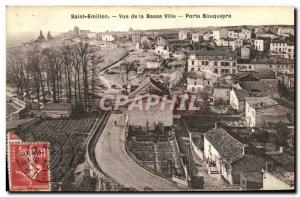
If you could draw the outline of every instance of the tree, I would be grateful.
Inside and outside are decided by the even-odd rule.
[[[31,75],[33,78],[33,86],[35,87],[35,91],[37,98],[37,102],[40,103],[40,93],[42,93],[43,99],[43,103],[45,103],[46,99],[45,97],[44,84],[43,74],[44,68],[42,65],[41,56],[40,52],[38,48],[34,47],[35,48],[31,49],[27,52],[27,57],[30,71]]]
[[[11,84],[16,90],[17,93],[22,99],[25,94],[29,96],[35,94],[38,103],[42,102],[45,104],[47,99],[46,96],[46,90],[51,93],[51,99],[53,103],[59,103],[62,97],[66,95],[67,102],[72,103],[73,101],[73,88],[75,93],[75,103],[80,105],[83,97],[84,103],[84,109],[87,110],[90,100],[89,96],[91,90],[91,94],[94,95],[96,81],[97,65],[103,60],[103,56],[98,54],[95,48],[93,48],[86,43],[80,43],[74,46],[75,47],[65,46],[58,48],[48,48],[41,50],[37,47],[30,48],[26,53],[22,53],[19,51],[10,51],[7,56],[7,63],[8,67],[7,72],[7,82]],[[83,87],[83,96],[81,93]]]
[[[53,38],[48,30],[47,37],[48,40],[54,39]]]
[[[97,66],[100,62],[103,62],[103,56],[100,55],[100,56],[97,55],[95,50],[93,50],[92,52],[91,50],[90,60],[90,64],[91,80],[91,93],[93,98],[94,94],[95,86],[96,70]]]
[[[64,73],[65,79],[64,77],[65,83],[65,89],[67,98],[67,102],[71,103],[72,99],[72,87],[71,76],[72,70],[71,72],[72,66],[74,61],[72,59],[74,50],[73,52],[70,47],[71,46],[66,46],[62,48],[62,53],[64,68]]]
[[[89,44],[87,43],[80,42],[78,46],[76,46],[76,51],[78,55],[79,59],[80,57],[80,62],[82,70],[83,85],[84,97],[84,105],[85,109],[87,109],[89,100],[88,95],[88,89],[89,85],[88,80],[88,68],[89,52]]]
[[[80,79],[81,67],[79,54],[78,54],[76,50],[74,54],[73,52],[74,69],[75,69],[74,73],[75,87],[75,97],[76,103],[79,102],[81,102],[81,92]],[[77,89],[78,91],[78,100],[77,97]]]
[[[46,71],[50,81],[51,81],[52,97],[52,101],[55,103],[60,102],[61,82],[61,71],[62,73],[61,67],[62,63],[62,59],[59,52],[58,51],[53,49],[47,48],[48,49],[44,49],[42,52],[46,66]]]
[[[44,40],[45,38],[41,30],[40,32],[40,36],[39,34],[38,40]]]
[[[123,86],[125,89],[125,94],[128,94],[128,89],[129,77],[129,73],[134,70],[135,66],[135,62],[134,61],[132,62],[122,62],[120,65],[120,75],[122,82]]]
[[[17,91],[17,93],[20,97],[22,100],[24,95],[24,90],[28,95],[29,93],[29,92],[25,70],[26,68],[26,62],[24,57],[19,50],[12,53],[8,54],[7,62],[8,66],[7,73],[7,81],[11,83],[12,85],[16,87]]]

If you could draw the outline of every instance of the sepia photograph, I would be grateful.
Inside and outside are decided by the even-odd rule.
[[[296,117],[295,69],[296,64],[295,45],[295,7],[286,6],[6,6],[6,69],[6,141],[6,190],[12,192],[215,192],[295,192],[296,188]]]

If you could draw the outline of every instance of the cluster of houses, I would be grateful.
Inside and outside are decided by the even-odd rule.
[[[196,30],[181,30],[178,32],[131,32],[131,41],[136,43],[136,49],[147,50],[153,50],[160,56],[166,59],[185,59],[188,63],[188,71],[194,71],[207,78],[207,75],[217,74],[219,76],[226,74],[238,74],[239,72],[267,70],[272,70],[276,73],[276,78],[282,82],[288,89],[292,90],[294,86],[294,28],[289,26],[276,26],[266,27],[258,26],[260,27],[237,28],[239,27],[221,28],[210,31]],[[203,86],[203,84],[194,83],[192,79],[188,81],[192,82],[187,84],[189,90],[200,91],[199,86]],[[204,74],[199,73],[204,71]],[[199,82],[205,80],[198,80]]]
[[[202,104],[213,107],[220,106],[231,110],[240,121],[233,127],[223,124],[216,124],[215,128],[203,133],[197,133],[189,132],[191,146],[195,152],[205,163],[205,167],[210,175],[218,175],[230,185],[237,185],[241,188],[249,190],[274,189],[274,183],[277,189],[294,189],[294,159],[287,149],[293,147],[293,137],[288,138],[290,147],[267,142],[260,142],[243,137],[245,129],[248,137],[258,133],[263,129],[270,133],[279,132],[276,125],[283,125],[289,135],[294,135],[294,109],[282,101],[278,83],[282,84],[289,92],[294,92],[294,72],[295,68],[294,51],[294,28],[289,26],[276,26],[266,27],[260,26],[258,27],[241,27],[215,28],[211,30],[186,30],[161,32],[147,31],[131,31],[124,35],[106,32],[102,34],[81,30],[77,27],[61,36],[66,39],[74,39],[79,37],[91,39],[97,39],[107,42],[121,41],[122,37],[126,40],[135,44],[140,62],[136,72],[136,77],[131,78],[129,96],[143,96],[143,106],[149,95],[154,94],[159,96],[179,94],[196,95]],[[160,110],[160,102],[148,110],[133,110],[127,112],[128,125],[138,127],[144,130],[154,130],[158,124],[164,127],[174,127],[175,112],[170,110]],[[69,118],[72,112],[72,106],[68,104],[47,104],[41,111],[42,117],[55,118]],[[159,76],[162,68],[173,67],[172,73],[182,67],[181,72],[174,72],[172,78],[184,83],[182,90],[177,86],[179,82],[172,86],[164,84],[164,81],[153,79]],[[143,75],[141,82],[133,85],[132,81],[138,80]],[[212,114],[216,116],[227,115],[226,111],[222,114]],[[190,174],[185,172],[186,180]],[[152,56],[146,53],[150,51]]]
[[[205,133],[200,137],[193,133],[190,133],[190,138],[192,146],[198,156],[202,158],[205,162],[205,167],[210,175],[218,175],[230,185],[234,186],[238,186],[242,189],[247,190],[277,190],[294,189],[294,156],[286,156],[284,148],[274,149],[268,152],[267,148],[258,143],[257,144],[243,140],[239,136],[236,132],[230,132],[219,125],[216,125],[216,127]]]
[[[182,30],[178,32],[156,33],[151,32],[147,34],[132,33],[132,42],[136,43],[136,50],[152,50],[162,59],[173,60],[186,60],[186,88],[184,92],[200,96],[203,100],[207,99],[207,105],[216,106],[226,106],[234,111],[237,116],[242,120],[234,130],[219,125],[205,133],[201,134],[200,143],[196,143],[195,133],[190,133],[192,147],[205,162],[209,174],[218,174],[230,185],[238,185],[243,189],[256,190],[261,189],[265,190],[274,189],[274,183],[277,189],[294,189],[294,159],[289,151],[285,151],[286,147],[275,145],[270,142],[262,143],[248,141],[241,137],[239,130],[246,127],[252,133],[258,133],[263,128],[269,132],[276,132],[276,125],[281,124],[288,130],[294,132],[294,108],[279,102],[282,96],[277,85],[282,84],[290,91],[294,92],[294,28],[287,26],[267,27],[221,28],[209,31]],[[150,62],[148,68],[159,70],[163,66],[159,60]],[[163,125],[170,126],[170,120],[159,119]],[[166,112],[154,112],[159,116]],[[272,150],[265,144],[273,145]],[[282,165],[282,160],[286,160],[287,164]],[[163,117],[172,117],[171,113]],[[148,118],[151,123],[151,114]],[[139,118],[144,116],[140,113]]]

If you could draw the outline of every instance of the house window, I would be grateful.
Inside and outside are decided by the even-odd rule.
[[[229,62],[221,62],[221,66],[229,66]]]
[[[218,62],[215,61],[214,64],[214,66],[218,66]]]
[[[191,61],[191,64],[194,65],[194,61]]]
[[[218,74],[218,69],[215,69],[214,72]]]
[[[202,61],[202,65],[208,65],[208,61]]]

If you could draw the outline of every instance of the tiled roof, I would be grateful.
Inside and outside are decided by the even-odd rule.
[[[146,87],[147,90],[144,91],[152,91],[148,89],[150,88],[152,86],[156,87],[157,91],[156,92],[161,95],[169,95],[170,92],[169,91],[168,87],[167,87],[162,83],[153,79],[150,77],[149,77],[145,79],[144,80],[139,86],[139,87],[134,90],[134,91],[130,93],[130,96],[139,95],[140,95],[142,91],[142,95],[144,92],[143,92]],[[146,92],[149,93],[154,93],[152,92]]]
[[[293,59],[283,58],[260,58],[258,59],[251,59],[250,62],[252,64],[293,64],[294,62],[294,60]]]
[[[273,99],[269,97],[246,97],[246,102],[252,107],[256,109],[264,108],[268,107],[279,104]]]
[[[274,71],[270,70],[265,70],[261,71],[254,74],[256,75],[261,79],[276,79],[276,75]]]
[[[237,97],[239,100],[240,101],[245,101],[245,98],[249,96],[249,92],[243,89],[234,89],[235,92]]]
[[[272,170],[273,171],[267,172],[271,174],[278,179],[286,183],[292,187],[295,183],[294,184],[295,178],[295,174],[292,170],[292,172],[289,171],[275,170],[274,171]]]
[[[44,110],[48,110],[63,111],[67,111],[71,110],[71,104],[67,103],[49,103],[51,104],[46,104],[43,109]]]
[[[204,134],[204,136],[218,152],[224,160],[230,164],[234,163],[236,161],[244,157],[243,152],[243,143],[240,142],[232,136],[226,131],[222,128],[215,128],[211,130]]]
[[[243,73],[237,75],[237,80],[246,81],[251,81],[255,80],[256,81],[260,79],[276,79],[276,75],[274,71],[272,70],[263,70],[259,72],[253,71],[247,72],[243,72]]]
[[[281,165],[280,167],[282,167],[286,170],[289,171],[294,170],[295,164],[295,156],[291,154],[283,152],[282,154],[272,154],[269,156]]]
[[[214,49],[216,50],[195,50],[191,51],[191,54],[195,55],[204,56],[222,56],[237,57],[237,54],[235,53],[233,53],[228,50]]]

